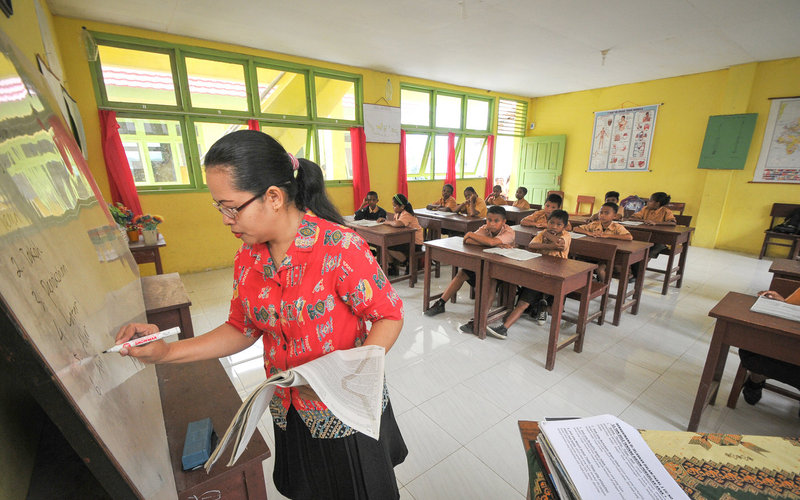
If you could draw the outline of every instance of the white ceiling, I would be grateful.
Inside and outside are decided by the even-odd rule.
[[[403,75],[530,97],[542,96],[721,69],[736,64],[800,56],[800,0],[392,0],[138,0],[47,0],[52,13],[234,44]],[[609,50],[603,64],[602,50]]]

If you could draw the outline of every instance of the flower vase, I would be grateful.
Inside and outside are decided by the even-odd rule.
[[[139,230],[137,229],[128,229],[127,231],[127,235],[128,239],[131,243],[140,241],[139,240]]]
[[[155,245],[158,240],[158,229],[142,229],[142,234],[145,245]]]

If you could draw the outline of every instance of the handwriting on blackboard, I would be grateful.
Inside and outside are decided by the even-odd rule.
[[[65,264],[60,264],[56,269],[49,273],[49,277],[46,279],[41,279],[40,282],[41,287],[44,289],[48,296],[52,295],[58,287],[62,281],[67,272],[67,268]]]

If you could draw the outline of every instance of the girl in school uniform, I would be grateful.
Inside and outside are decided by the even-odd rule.
[[[267,376],[305,363],[338,349],[349,349],[362,345],[380,345],[389,351],[402,329],[402,302],[384,276],[363,239],[342,225],[342,218],[326,195],[321,168],[311,161],[295,158],[270,136],[258,131],[243,130],[226,135],[215,143],[204,157],[209,190],[226,226],[243,244],[235,256],[233,292],[228,321],[204,335],[168,344],[162,341],[119,351],[149,363],[175,363],[223,357],[242,351],[260,339],[264,346],[264,365]],[[393,467],[403,462],[407,453],[385,387],[379,441],[362,434],[337,419],[309,386],[277,388],[270,404],[274,427],[275,447],[274,483],[281,494],[293,499],[345,499],[400,498]],[[139,335],[157,332],[157,325],[130,324],[118,331],[117,344]]]
[[[630,217],[630,220],[637,220],[642,221],[644,225],[676,226],[676,220],[672,211],[667,206],[670,202],[671,198],[666,192],[654,192],[651,196],[644,208]],[[650,259],[657,257],[667,246],[660,243],[655,243],[651,248],[649,253]]]
[[[416,229],[415,238],[415,252],[421,252],[423,240],[423,229],[419,223],[417,218],[414,214],[413,208],[406,196],[398,193],[392,197],[393,209],[395,216],[394,220],[382,220],[384,224],[396,227],[407,227]],[[407,245],[399,245],[389,248],[387,253],[391,264],[396,270],[396,266],[405,262],[408,258],[408,249]],[[388,274],[393,274],[391,266]]]

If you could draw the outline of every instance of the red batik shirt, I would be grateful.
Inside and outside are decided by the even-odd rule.
[[[262,339],[264,347],[264,363],[267,377],[285,369],[300,365],[338,349],[349,349],[362,345],[367,337],[367,321],[373,322],[383,319],[401,320],[403,316],[402,302],[382,272],[365,241],[352,230],[307,213],[301,223],[294,241],[279,266],[273,262],[266,244],[243,245],[237,253],[234,265],[234,287],[228,322],[245,335]],[[293,405],[315,438],[334,438],[350,435],[357,431],[339,421],[322,402],[301,399],[296,388],[278,388],[270,404],[273,421],[285,431],[288,406]]]

